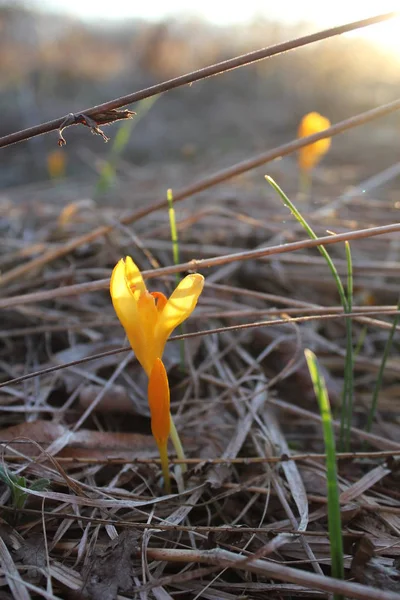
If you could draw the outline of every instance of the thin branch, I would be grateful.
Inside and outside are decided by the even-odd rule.
[[[212,565],[217,564],[224,568],[230,567],[252,572],[265,577],[305,586],[309,589],[315,589],[334,594],[342,594],[348,597],[363,600],[400,600],[400,594],[370,587],[365,585],[336,579],[286,566],[277,562],[263,559],[251,559],[220,548],[208,550],[196,550],[164,549],[148,548],[147,556],[153,560],[160,561],[175,562],[187,564],[195,562]]]
[[[200,534],[215,532],[233,533],[237,532],[255,534],[282,532],[282,527],[278,524],[274,528],[272,524],[261,527],[248,527],[240,525],[207,525],[191,525],[169,524],[167,520],[163,520],[159,517],[157,522],[125,521],[120,518],[116,519],[79,515],[80,521],[94,525],[115,525],[122,528],[135,530],[158,529],[162,531],[186,532]],[[49,520],[59,520],[64,519],[73,520],[77,518],[75,513],[43,511],[24,507],[19,510],[19,514],[38,516],[44,515]],[[226,483],[221,485],[223,489],[242,491],[249,491],[261,494],[267,494],[268,487],[251,486]],[[362,509],[367,512],[374,512],[378,511],[390,514],[399,514],[399,507],[373,505],[362,503]],[[313,537],[326,537],[326,532],[314,530],[299,530],[295,528],[285,529],[285,533]],[[362,537],[366,534],[353,530],[349,531],[343,530],[342,535],[353,539]],[[326,497],[312,494],[308,494],[309,501],[326,504]],[[15,511],[14,507],[4,505],[1,511],[10,513]],[[64,457],[57,456],[57,464],[65,463]],[[135,464],[141,462],[134,458],[129,460],[129,464]],[[19,461],[14,456],[14,462],[23,462],[23,460]],[[158,463],[155,458],[153,464]],[[170,459],[171,465],[174,460]],[[25,456],[21,458],[26,460]],[[203,459],[203,463],[207,462]]]
[[[316,460],[326,461],[326,453],[304,453],[291,455],[284,454],[277,456],[222,458],[197,458],[193,457],[184,459],[174,458],[169,459],[170,464],[179,464],[186,463],[189,465],[228,465],[275,464],[292,461],[297,462]],[[132,457],[126,458],[105,456],[101,458],[97,457],[82,457],[74,456],[57,456],[57,463],[98,464],[112,464],[116,465],[133,464],[161,464],[161,459],[156,457],[152,458]],[[338,460],[358,460],[363,458],[376,459],[390,458],[400,456],[400,450],[389,450],[391,451],[338,452],[336,456]],[[26,456],[9,454],[4,456],[2,460],[17,463],[26,461]],[[18,443],[27,444],[26,440],[12,440],[13,445]],[[0,444],[9,444],[9,440],[0,440]],[[34,440],[38,443],[47,443],[40,440]],[[240,486],[242,484],[232,484]]]
[[[318,140],[337,135],[349,129],[362,125],[400,109],[400,99],[390,103],[365,112],[340,122],[323,131],[304,138],[299,138],[268,151],[253,158],[243,161],[209,176],[174,193],[174,203],[179,202],[193,195],[204,191],[212,187],[267,163],[296,151],[305,146]],[[82,245],[91,243],[96,239],[108,234],[114,229],[114,225],[101,226],[90,232],[82,235],[69,241],[60,248],[52,249],[33,259],[5,273],[0,276],[0,286],[4,286],[10,282],[25,276],[32,270],[39,268],[72,252]],[[165,199],[144,207],[129,214],[119,220],[120,224],[127,225],[135,222],[153,212],[168,206],[168,200]],[[0,308],[4,306],[0,301]]]
[[[400,231],[400,222],[388,225],[375,227],[326,236],[315,239],[307,239],[266,248],[261,248],[210,258],[194,260],[179,264],[156,269],[142,271],[143,278],[148,279],[173,274],[189,270],[199,270],[241,261],[260,258],[315,247],[368,238]],[[0,299],[0,309],[5,309],[19,305],[45,301],[52,299],[108,289],[110,280],[107,278],[87,283],[77,284],[49,290]]]
[[[309,44],[385,21],[396,17],[399,13],[395,11],[349,23],[295,39],[239,56],[195,71],[113,100],[75,113],[81,115],[94,118],[101,113],[120,108],[138,101],[176,88],[185,85],[247,65]],[[65,123],[66,116],[4,136],[0,140],[0,148],[8,146],[58,129]]]
[[[267,151],[253,158],[243,161],[207,177],[174,193],[174,204],[201,192],[278,158],[292,153],[309,144],[328,137],[332,137],[347,130],[364,124],[389,114],[400,109],[400,99],[365,112],[340,122],[327,129],[304,138],[300,138]],[[39,268],[72,252],[84,244],[89,244],[99,237],[106,235],[114,229],[114,225],[104,225],[71,240],[59,248],[45,252],[41,255],[5,273],[0,276],[0,286],[4,286],[12,281],[26,276],[30,271]],[[135,211],[118,220],[120,224],[127,225],[135,222],[153,212],[168,206],[168,200],[165,199]],[[193,265],[187,265],[184,269],[193,268]],[[0,308],[4,307],[4,303],[0,303]],[[171,272],[177,273],[178,269]]]
[[[297,307],[295,308],[291,307],[256,309],[249,310],[245,309],[233,310],[229,311],[217,310],[210,312],[206,311],[196,315],[196,321],[207,321],[220,318],[231,319],[258,316],[274,316],[278,317],[283,314],[291,316],[329,316],[332,314],[343,314],[343,306],[320,307],[315,305],[301,308]],[[30,335],[42,333],[50,333],[70,331],[81,331],[83,325],[88,328],[101,327],[99,328],[114,327],[116,322],[116,317],[110,317],[108,318],[95,318],[91,320],[80,321],[75,319],[71,320],[66,319],[60,324],[54,324],[34,325],[26,327],[4,329],[0,330],[0,339],[13,339]],[[354,312],[350,313],[349,316],[356,314],[366,315],[365,318],[361,317],[356,317],[359,323],[361,318],[367,324],[372,324],[379,326],[383,329],[391,330],[393,326],[390,322],[370,319],[371,314],[378,316],[391,315],[399,312],[396,305],[389,305],[359,306],[353,305]],[[396,330],[400,332],[400,325],[396,325]]]
[[[279,325],[286,325],[292,323],[303,323],[313,321],[317,321],[347,318],[351,317],[355,319],[364,316],[364,312],[359,313],[355,312],[351,313],[334,313],[321,316],[317,315],[289,318],[275,319],[245,323],[234,325],[217,327],[212,329],[200,330],[190,333],[176,335],[169,337],[168,342],[230,332],[256,328],[275,327]],[[130,352],[131,348],[129,346],[119,348],[92,355],[69,362],[48,367],[35,372],[27,373],[16,378],[9,380],[0,383],[0,388],[7,387],[30,379],[75,366],[81,365],[85,363],[122,353]],[[390,315],[398,315],[400,311],[395,310],[384,313]],[[358,356],[355,360],[356,364],[361,360]]]

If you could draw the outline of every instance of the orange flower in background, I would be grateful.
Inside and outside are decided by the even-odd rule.
[[[117,264],[112,273],[110,290],[115,311],[126,333],[131,346],[138,360],[149,377],[157,357],[162,358],[165,344],[174,329],[190,316],[196,305],[204,285],[204,277],[199,274],[188,275],[182,280],[168,300],[162,292],[148,292],[139,269],[130,257],[126,257],[125,262],[122,258]]]
[[[168,464],[167,444],[170,435],[179,458],[184,459],[183,449],[170,412],[170,392],[167,374],[162,359],[165,344],[174,329],[190,316],[196,305],[204,285],[204,277],[198,274],[189,275],[181,281],[168,299],[160,292],[148,292],[141,273],[130,256],[118,262],[111,275],[110,291],[115,311],[125,331],[132,349],[149,378],[148,387],[148,398],[151,416],[152,432],[158,446],[166,489],[169,494],[171,488]]]
[[[310,144],[304,147],[299,150],[299,166],[301,170],[306,171],[312,170],[330,148],[331,142],[331,138],[326,138]],[[309,136],[322,131],[330,127],[331,125],[330,120],[316,112],[310,112],[303,117],[300,123],[298,131],[298,137],[300,138]]]
[[[65,152],[57,149],[50,152],[47,156],[47,167],[49,175],[52,179],[57,179],[65,177],[66,171],[66,156]]]

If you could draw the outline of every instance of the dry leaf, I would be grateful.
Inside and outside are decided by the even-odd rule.
[[[101,432],[84,429],[71,433],[66,426],[42,420],[31,421],[0,430],[0,439],[4,442],[11,441],[21,437],[30,439],[36,442],[45,449],[52,442],[69,432],[69,438],[68,443],[57,456],[79,457],[108,458],[116,457],[121,458],[150,457],[158,455],[156,444],[151,435],[125,433]],[[37,446],[25,441],[22,443],[10,444],[20,452],[29,456],[36,456],[41,453]]]
[[[84,575],[84,579],[85,583],[82,590],[85,595],[91,600],[116,600],[118,591],[119,590],[123,592],[132,591],[133,585],[133,554],[139,551],[138,542],[138,536],[132,528],[124,531],[114,540],[109,545],[104,551],[99,552],[95,552],[91,558],[91,562]]]
[[[46,568],[46,552],[43,535],[35,535],[28,539],[24,540],[20,548],[16,551],[15,555],[16,559],[21,561],[25,565],[29,566],[28,573],[29,579],[41,579],[43,570]]]
[[[113,384],[104,392],[100,401],[96,406],[95,412],[115,412],[127,414],[136,414],[135,406],[129,396],[125,387],[117,384]],[[80,406],[84,409],[88,408],[93,402],[99,394],[103,391],[103,387],[94,384],[85,386],[80,392],[79,401]]]

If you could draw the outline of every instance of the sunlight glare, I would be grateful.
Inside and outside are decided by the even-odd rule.
[[[378,45],[395,53],[400,57],[400,16],[386,22],[378,24],[366,29],[363,33],[363,37]]]

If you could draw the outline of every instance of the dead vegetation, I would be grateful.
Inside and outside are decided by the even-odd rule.
[[[170,377],[172,408],[189,460],[189,469],[183,481],[176,465],[174,495],[163,495],[157,448],[151,436],[145,377],[130,351],[117,352],[123,345],[123,332],[112,309],[105,281],[119,258],[129,253],[143,270],[172,264],[167,211],[155,210],[131,226],[120,224],[129,197],[139,209],[162,197],[171,171],[138,170],[122,164],[118,192],[121,203],[88,201],[85,192],[75,190],[70,182],[11,189],[0,201],[2,297],[0,341],[0,434],[3,476],[0,486],[0,598],[30,599],[35,597],[104,600],[139,598],[206,598],[211,600],[327,597],[336,592],[347,597],[392,600],[400,599],[400,449],[398,336],[386,367],[376,422],[371,433],[365,431],[371,396],[398,296],[399,232],[351,242],[354,265],[354,345],[360,344],[355,361],[355,400],[350,454],[339,455],[339,479],[346,575],[346,582],[331,580],[323,440],[319,413],[302,351],[311,347],[323,366],[334,414],[339,415],[345,350],[345,327],[335,288],[325,263],[315,248],[205,268],[206,286],[196,311],[185,327],[187,334],[222,328],[219,332],[185,339],[185,370],[180,369],[179,341],[168,342],[164,359]],[[287,158],[232,180],[177,205],[181,262],[304,240],[305,235],[264,181],[263,174],[271,174],[289,193],[297,188],[295,161]],[[329,166],[329,160],[316,171],[313,196],[307,200],[291,196],[319,235],[397,223],[400,198],[394,182],[395,168],[375,180],[357,181],[357,163]],[[347,276],[343,243],[329,247],[342,278]],[[172,276],[149,280],[150,289],[170,289]],[[50,258],[39,267],[29,268],[30,261],[47,253]],[[74,204],[66,212],[60,197],[74,196]],[[103,235],[89,238],[99,225],[112,228]],[[240,330],[240,325],[262,321],[266,324]],[[40,302],[28,294],[48,292]],[[23,276],[12,276],[22,264],[26,267]],[[188,180],[197,169],[184,166]],[[16,509],[13,487],[20,492]],[[85,243],[73,244],[80,235]]]
[[[331,401],[338,410],[343,368],[344,320],[324,317],[323,306],[332,314],[338,302],[322,259],[312,250],[260,260],[221,266],[205,272],[207,285],[199,306],[189,325],[192,331],[265,320],[270,326],[193,338],[186,342],[186,373],[180,372],[178,342],[167,344],[166,363],[171,377],[173,408],[191,463],[181,494],[163,497],[155,443],[150,435],[145,378],[130,352],[110,355],[1,388],[3,467],[26,477],[28,489],[39,477],[50,480],[47,490],[27,492],[25,506],[14,513],[8,485],[2,487],[3,520],[1,531],[12,570],[3,570],[4,583],[14,583],[35,597],[35,588],[25,588],[24,584],[51,589],[55,597],[71,597],[68,590],[79,590],[82,596],[96,599],[131,598],[134,592],[156,597],[220,598],[280,596],[314,596],[329,591],[329,546],[326,527],[326,486],[320,425],[316,402],[303,358],[303,347],[312,347],[325,367]],[[389,362],[380,399],[379,419],[371,435],[363,433],[370,395],[387,333],[385,312],[396,303],[398,263],[397,234],[353,243],[355,277],[359,309],[375,309],[374,317],[355,317],[355,341],[365,331],[365,338],[356,362],[356,398],[352,451],[365,453],[342,459],[339,466],[347,578],[385,590],[398,590],[399,523],[398,464],[399,442],[397,354]],[[161,264],[170,264],[170,243],[165,213],[159,211],[140,221],[140,236],[123,227],[4,287],[3,296],[12,298],[2,316],[1,349],[2,381],[121,347],[124,336],[113,312],[107,291],[75,295],[35,304],[13,303],[12,297],[108,277],[115,260],[129,251],[142,268],[148,268],[148,252]],[[229,186],[233,198],[228,209],[217,191],[199,207],[189,203],[179,209],[181,260],[302,239],[303,235],[261,180],[251,174]],[[68,243],[72,236],[93,230],[100,212],[81,208],[60,228],[60,209],[45,201],[14,208],[3,204],[3,270],[13,268],[39,253]],[[396,222],[394,203],[374,195],[367,204],[363,195],[327,218],[313,219],[316,229],[355,227]],[[274,318],[314,315],[312,323],[273,325]],[[252,198],[251,211],[240,199],[250,185],[256,185],[259,202]],[[114,224],[120,215],[119,207],[107,207],[100,213],[102,219]],[[276,562],[296,570],[298,580],[290,573],[274,574]],[[342,248],[333,250],[339,270],[344,274]],[[149,282],[153,290],[170,282]]]

